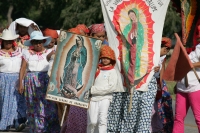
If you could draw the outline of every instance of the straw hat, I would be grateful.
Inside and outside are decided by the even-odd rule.
[[[48,36],[44,37],[42,33],[43,32],[37,31],[33,31],[30,36],[30,39],[26,41],[25,41],[24,45],[27,46],[31,46],[32,44],[31,45],[31,40],[46,40],[44,44],[42,45],[45,46],[49,45],[49,44],[51,41],[51,37]]]
[[[3,29],[2,37],[1,35],[0,39],[5,40],[14,40],[18,38],[20,36],[18,35],[14,35],[10,30],[6,29],[4,31]]]

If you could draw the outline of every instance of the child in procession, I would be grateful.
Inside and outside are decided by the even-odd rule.
[[[107,131],[107,120],[108,110],[110,103],[112,99],[112,94],[115,90],[117,87],[117,74],[115,69],[114,68],[116,61],[114,52],[109,46],[105,45],[101,47],[100,58],[100,63],[98,66],[97,72],[96,72],[94,84],[91,88],[91,97],[90,106],[88,110],[88,120],[87,133],[106,133]]]

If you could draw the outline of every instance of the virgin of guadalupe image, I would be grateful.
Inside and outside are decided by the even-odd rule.
[[[64,67],[63,77],[61,79],[61,84],[60,88],[63,96],[67,98],[74,99],[78,99],[77,94],[78,91],[82,89],[83,85],[82,80],[82,73],[86,64],[87,60],[87,50],[84,45],[84,41],[83,37],[77,35],[76,44],[71,47],[67,55],[66,60]]]
[[[123,65],[125,70],[125,73],[127,76],[131,86],[135,85],[141,80],[144,75],[141,75],[140,70],[141,65],[140,62],[142,48],[144,44],[144,30],[142,25],[139,21],[139,14],[137,10],[135,8],[128,11],[128,16],[130,19],[130,23],[126,25],[124,29],[123,30],[123,34],[126,39],[125,38],[126,42],[124,44],[126,48],[129,51],[126,51],[126,55],[125,60]]]

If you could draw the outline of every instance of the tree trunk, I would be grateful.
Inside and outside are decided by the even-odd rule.
[[[12,22],[12,17],[11,17],[13,9],[14,8],[13,5],[10,5],[8,10],[7,17],[8,24],[9,26]]]

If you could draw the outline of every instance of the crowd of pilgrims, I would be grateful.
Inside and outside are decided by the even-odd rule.
[[[107,39],[105,25],[103,24],[94,24],[88,27],[84,24],[80,24],[75,27],[68,30],[73,33],[97,38],[103,41],[99,57],[100,61],[97,70],[94,84],[90,90],[91,95],[89,108],[87,109],[51,101],[45,99],[51,68],[50,61],[55,53],[60,31],[47,28],[42,31],[34,21],[24,18],[19,18],[12,22],[8,28],[4,29],[0,38],[0,113],[0,131],[8,131],[13,128],[17,131],[23,131],[27,125],[30,133],[107,133],[105,132],[114,133],[162,133],[181,133],[184,129],[184,118],[187,113],[180,110],[186,107],[186,111],[191,105],[194,112],[197,108],[194,99],[192,102],[190,95],[194,97],[199,96],[195,93],[190,94],[190,91],[185,92],[186,88],[181,87],[181,82],[177,84],[177,102],[181,105],[176,107],[176,115],[174,120],[172,108],[172,100],[167,88],[165,81],[161,77],[165,68],[166,55],[169,51],[171,47],[171,41],[168,37],[163,37],[161,42],[160,61],[158,66],[154,68],[155,73],[148,86],[148,91],[142,92],[135,90],[133,94],[132,107],[130,113],[128,110],[130,99],[130,93],[117,90],[117,83],[118,77],[115,68],[116,59],[115,54],[109,44]],[[191,101],[192,105],[181,102],[184,97]],[[197,55],[193,54],[190,58],[194,59]],[[63,111],[65,106],[67,106],[67,112]],[[65,116],[63,125],[62,123],[62,116]],[[199,128],[198,118],[195,118]]]

